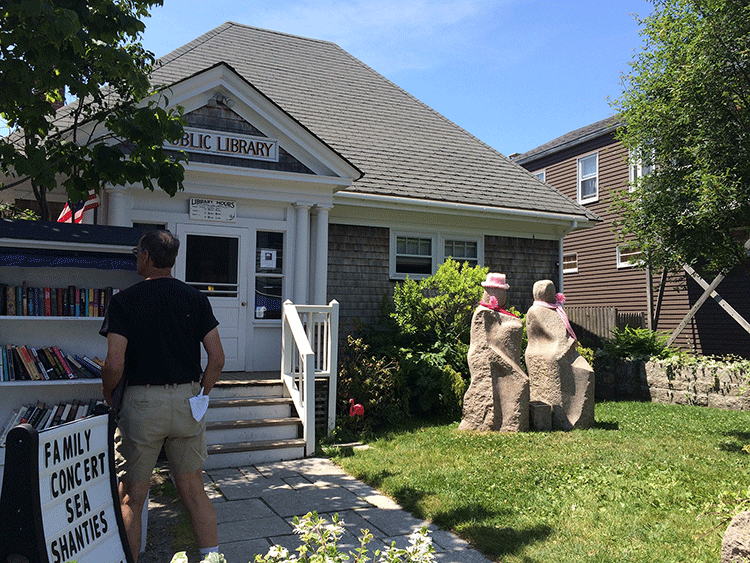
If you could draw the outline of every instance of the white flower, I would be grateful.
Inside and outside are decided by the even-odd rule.
[[[279,545],[275,545],[270,548],[268,552],[268,556],[276,558],[286,559],[289,554],[288,550],[284,547]]]

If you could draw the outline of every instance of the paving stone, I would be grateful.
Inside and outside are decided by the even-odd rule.
[[[291,526],[282,518],[276,515],[268,517],[254,518],[249,518],[239,521],[225,522],[218,524],[218,535],[222,544],[250,539],[255,539],[279,535],[284,535],[292,530]]]
[[[217,517],[217,522],[221,523],[228,522],[233,522],[255,518],[270,517],[276,514],[264,503],[259,499],[253,498],[249,499],[231,501],[215,504],[215,509]]]
[[[387,534],[387,537],[394,537],[404,535],[408,536],[414,531],[419,529],[429,523],[412,516],[403,510],[369,508],[357,510],[357,513],[365,519]]]
[[[222,543],[219,547],[219,551],[223,554],[228,563],[246,563],[254,561],[255,554],[266,554],[270,546],[269,541],[265,538],[246,540],[226,543]]]

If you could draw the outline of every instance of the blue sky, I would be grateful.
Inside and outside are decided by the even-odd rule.
[[[621,93],[620,79],[642,43],[636,14],[642,18],[652,13],[653,5],[645,0],[278,0],[271,2],[208,0],[164,0],[164,7],[155,8],[146,22],[143,44],[159,57],[227,21],[333,42],[463,128],[505,155],[526,151],[566,133],[614,114],[609,99],[616,99]]]

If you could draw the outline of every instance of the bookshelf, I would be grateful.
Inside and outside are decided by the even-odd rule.
[[[141,280],[135,270],[135,260],[130,252],[142,235],[141,229],[92,225],[82,225],[0,220],[0,283],[18,287],[24,282],[33,287],[126,288]],[[76,354],[104,359],[106,352],[106,339],[98,334],[104,317],[74,316],[19,316],[1,315],[0,320],[0,343],[41,348],[55,345],[68,354]],[[48,405],[64,401],[97,399],[101,397],[101,380],[80,378],[63,380],[0,381],[0,424],[4,423],[13,410],[24,405],[41,401]],[[4,469],[5,448],[0,446],[0,480]]]

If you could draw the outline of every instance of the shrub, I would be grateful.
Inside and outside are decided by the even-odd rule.
[[[340,351],[340,364],[338,386],[337,422],[338,426],[334,435],[338,439],[349,439],[373,432],[390,424],[401,421],[408,416],[408,404],[409,392],[398,364],[392,357],[372,352],[370,346],[364,342],[363,338],[356,338],[350,335],[345,346]],[[352,399],[364,407],[364,416],[349,416],[349,406]]]
[[[678,354],[678,350],[671,348],[667,346],[668,334],[641,328],[625,327],[624,329],[614,328],[612,338],[603,340],[603,352],[613,358],[624,359],[666,358]]]

